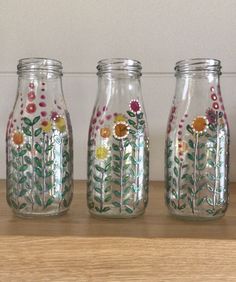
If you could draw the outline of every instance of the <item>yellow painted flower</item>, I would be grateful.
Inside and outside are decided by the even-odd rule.
[[[55,121],[55,125],[57,129],[61,132],[64,132],[66,130],[66,126],[65,119],[62,117],[58,117]]]
[[[46,120],[44,120],[43,122],[42,120],[41,127],[44,132],[48,132],[51,131],[52,127],[52,125],[50,121]]]
[[[129,133],[129,127],[127,123],[125,122],[117,122],[113,127],[113,134],[115,138],[119,139],[123,139],[127,137]]]
[[[206,117],[204,116],[199,116],[195,118],[192,123],[192,128],[195,133],[201,133],[207,129],[208,121]]]
[[[187,152],[188,150],[188,144],[184,141],[180,141],[178,142],[179,152],[183,153],[182,154]]]
[[[24,142],[24,137],[23,133],[19,131],[15,131],[12,136],[12,141],[13,141],[15,145],[19,146],[23,144]]]
[[[121,114],[119,114],[115,116],[114,121],[115,123],[120,122],[126,122],[127,120],[125,116]]]
[[[97,148],[95,153],[96,157],[96,159],[100,160],[104,160],[107,159],[109,153],[108,148],[104,146],[101,146]]]
[[[101,137],[106,138],[108,138],[111,134],[111,130],[107,127],[102,128],[100,129],[100,133]]]

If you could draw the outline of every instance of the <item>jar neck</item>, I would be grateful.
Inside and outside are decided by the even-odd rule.
[[[180,61],[176,63],[175,70],[175,76],[178,77],[182,77],[201,78],[207,78],[209,77],[217,79],[221,74],[221,63],[220,61],[215,59],[201,58],[197,58],[195,59],[189,59]]]
[[[140,61],[123,58],[112,58],[110,59],[105,59],[98,62],[97,69],[98,70],[97,74],[99,77],[103,77],[107,79],[125,79],[136,78],[138,79],[141,75],[141,69],[142,69]]]

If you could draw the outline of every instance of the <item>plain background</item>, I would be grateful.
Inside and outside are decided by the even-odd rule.
[[[223,72],[221,83],[225,106],[231,128],[231,165],[230,169],[231,181],[236,179],[236,97],[235,93],[236,73],[236,0],[231,0],[57,0],[0,0],[0,111],[1,115],[0,124],[0,178],[5,178],[5,129],[8,117],[15,99],[17,83],[17,77],[15,73],[18,58],[37,56],[42,57],[57,58],[63,62],[64,70],[63,84],[65,97],[72,120],[74,135],[74,157],[75,169],[74,174],[76,179],[86,179],[86,150],[88,125],[96,94],[97,81],[95,68],[98,60],[111,57],[127,57],[141,60],[143,67],[143,75],[142,80],[143,94],[149,125],[151,148],[151,168],[150,175],[152,180],[163,180],[164,158],[164,139],[168,115],[175,89],[175,80],[173,70],[176,61],[186,58],[201,57],[212,57],[222,60]]]

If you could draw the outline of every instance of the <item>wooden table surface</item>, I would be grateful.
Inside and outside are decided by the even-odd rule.
[[[21,219],[13,215],[5,200],[5,182],[0,180],[0,281],[120,281],[230,281],[236,281],[236,184],[231,184],[230,206],[225,217],[214,221],[200,222],[181,221],[169,216],[163,200],[164,196],[163,182],[150,182],[150,201],[145,214],[139,218],[131,219],[100,219],[92,218],[88,213],[86,205],[86,183],[82,181],[75,181],[75,193],[70,211],[64,216],[54,218],[32,219]]]

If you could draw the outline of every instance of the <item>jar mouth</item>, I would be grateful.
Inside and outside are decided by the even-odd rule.
[[[217,59],[209,58],[194,58],[192,59],[188,59],[182,60],[177,62],[175,68],[176,74],[179,73],[185,74],[190,73],[190,74],[195,73],[216,73],[220,75],[221,73],[221,61]]]
[[[98,62],[97,67],[98,72],[97,74],[99,75],[107,73],[116,72],[126,72],[129,74],[134,74],[141,75],[141,72],[142,68],[141,63],[137,60],[135,60],[127,58],[109,58],[107,59],[103,59]]]
[[[63,70],[62,64],[59,60],[47,58],[33,57],[31,58],[23,58],[19,60],[17,67],[17,73],[19,74],[25,72],[36,72],[43,71],[47,72],[56,73],[60,75],[62,75],[62,68]]]

